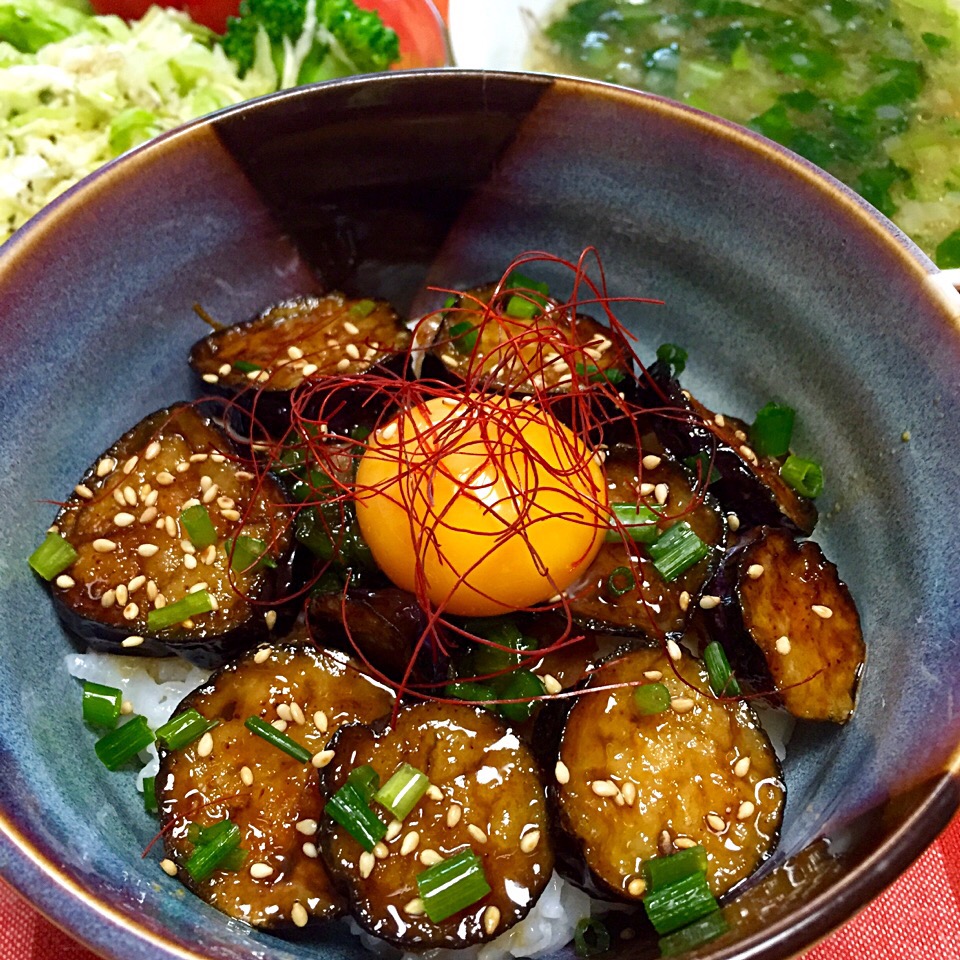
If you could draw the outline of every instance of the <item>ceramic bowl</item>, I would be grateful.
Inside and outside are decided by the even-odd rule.
[[[847,727],[798,726],[784,765],[790,792],[780,847],[768,873],[726,910],[733,930],[702,952],[713,958],[784,958],[841,923],[895,878],[935,836],[958,806],[956,750],[960,739],[960,634],[953,552],[960,539],[956,492],[960,410],[960,296],[906,238],[860,199],[801,160],[742,129],[653,97],[585,82],[535,75],[426,71],[348,80],[267,97],[182,128],[112,164],[65,195],[13,238],[0,252],[0,342],[2,346],[0,526],[0,865],[3,875],[54,921],[107,957],[301,960],[365,955],[356,940],[333,926],[308,941],[287,942],[225,920],[139,855],[155,831],[129,776],[107,773],[92,757],[93,735],[79,723],[79,691],[61,665],[70,644],[25,561],[66,493],[92,458],[144,414],[193,394],[185,353],[202,331],[193,309],[198,302],[214,317],[243,320],[270,302],[322,286],[387,297],[411,313],[437,302],[425,285],[468,286],[495,276],[519,252],[538,248],[574,259],[589,244],[600,250],[611,294],[659,297],[666,305],[625,305],[619,314],[636,332],[641,355],[667,340],[689,347],[687,385],[713,407],[748,416],[771,397],[787,398],[799,411],[798,447],[818,453],[829,476],[818,536],[859,602],[870,653],[856,715]],[[644,956],[635,942],[615,945],[611,956]]]

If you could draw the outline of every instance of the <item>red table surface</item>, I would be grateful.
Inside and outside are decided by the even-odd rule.
[[[802,957],[805,960],[960,960],[960,820],[958,816],[932,847],[888,890],[856,917]],[[93,955],[43,918],[8,886],[0,882],[0,960],[96,960]]]

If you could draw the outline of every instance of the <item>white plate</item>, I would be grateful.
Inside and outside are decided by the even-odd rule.
[[[527,53],[538,21],[557,5],[557,0],[449,0],[449,25],[452,48],[456,65],[469,68],[517,70],[527,66]]]

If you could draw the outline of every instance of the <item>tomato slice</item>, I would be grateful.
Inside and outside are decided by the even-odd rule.
[[[203,25],[220,34],[225,31],[227,17],[237,15],[240,0],[168,0],[162,5],[186,11],[194,21]],[[92,5],[96,13],[117,15],[127,20],[135,20],[143,16],[152,4],[150,0],[92,0]]]

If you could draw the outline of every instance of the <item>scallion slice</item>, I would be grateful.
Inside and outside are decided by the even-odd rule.
[[[93,725],[111,729],[115,728],[120,714],[122,702],[122,693],[120,689],[88,681],[83,683],[82,702],[82,713],[84,721]]]
[[[658,511],[644,504],[626,503],[610,503],[611,516],[610,527],[605,536],[606,542],[621,542],[624,535],[636,542],[650,544],[655,543],[661,534],[656,522],[660,519]]]
[[[609,932],[606,927],[599,919],[591,917],[583,917],[578,921],[574,934],[574,945],[576,955],[581,958],[588,958],[604,953],[609,949],[611,941]]]
[[[194,504],[181,512],[180,521],[191,543],[198,549],[205,548],[217,542],[217,534],[206,506],[202,504]]]
[[[524,274],[518,270],[513,270],[508,276],[505,282],[505,288],[510,289],[528,291],[540,294],[544,307],[546,304],[546,299],[549,295],[549,285],[542,281],[538,281]]]
[[[667,583],[671,582],[710,554],[710,546],[701,539],[686,521],[679,521],[662,534],[658,540],[647,548],[655,567]]]
[[[158,813],[158,804],[156,794],[156,776],[144,777],[143,786],[143,800],[145,812],[152,814]]]
[[[429,780],[425,774],[408,763],[403,763],[384,785],[376,793],[375,800],[391,812],[395,818],[401,821],[405,819],[430,786]]]
[[[177,750],[200,738],[203,734],[217,726],[219,721],[209,721],[191,707],[185,711],[175,716],[156,730],[156,736],[158,740],[162,740],[170,750]]]
[[[449,698],[482,705],[497,698],[497,694],[490,685],[468,681],[448,684],[444,689],[444,695]]]
[[[251,716],[246,719],[244,724],[248,730],[275,746],[299,762],[306,764],[311,762],[312,754],[308,749],[275,728],[268,722],[257,716]]]
[[[199,590],[188,594],[179,600],[158,609],[149,610],[147,618],[147,626],[149,631],[158,632],[179,624],[185,620],[200,614],[213,611],[216,606],[207,590]]]
[[[353,304],[350,308],[350,312],[351,316],[362,319],[370,315],[376,307],[376,301],[369,299],[362,299]]]
[[[208,831],[205,836],[206,842],[198,845],[184,866],[185,870],[196,883],[209,877],[216,869],[223,868],[225,864],[238,849],[241,837],[239,827],[228,820],[222,822],[227,826],[215,832]]]
[[[619,597],[627,593],[636,587],[636,580],[632,571],[627,566],[621,566],[614,569],[609,576],[607,580],[607,587],[610,593],[615,597]]]
[[[499,704],[498,711],[503,718],[512,723],[522,723],[530,718],[537,704],[535,699],[544,695],[545,690],[542,680],[528,669],[518,669],[507,676],[498,691],[499,697],[506,700],[516,700],[517,702]]]
[[[523,651],[537,650],[537,642],[523,634],[512,618],[488,618],[484,620],[468,620],[465,625],[465,630],[483,639],[475,643],[467,659],[471,675],[481,677],[491,676],[513,670],[521,664]]]
[[[648,893],[653,892],[695,874],[705,874],[707,869],[707,858],[705,848],[701,845],[696,845],[666,856],[658,856],[645,861],[642,867]]]
[[[380,776],[372,766],[365,764],[351,770],[347,777],[347,783],[354,787],[368,804],[373,800],[380,786]]]
[[[252,362],[243,360],[232,360],[232,367],[237,370],[243,373],[251,373],[262,369],[260,366]]]
[[[71,544],[57,533],[50,532],[27,560],[29,565],[39,576],[49,581],[69,567],[77,558],[78,554]]]
[[[688,358],[688,354],[687,350],[675,344],[669,343],[664,343],[657,348],[656,355],[658,361],[668,366],[672,377],[677,378],[683,373]]]
[[[584,377],[591,383],[599,383],[605,381],[615,385],[621,382],[625,376],[624,372],[614,367],[610,367],[602,370],[594,364],[585,364],[577,363],[573,366],[577,374]]]
[[[822,493],[824,486],[824,478],[823,471],[820,465],[814,461],[791,455],[789,455],[780,470],[780,474],[786,483],[803,496],[811,498],[815,498]]]
[[[768,456],[779,457],[788,454],[795,420],[795,410],[791,407],[773,402],[769,402],[757,412],[750,434],[751,445],[754,452],[759,456]]]
[[[368,852],[372,851],[376,845],[386,834],[387,826],[371,808],[357,789],[350,783],[346,783],[334,793],[326,803],[324,810],[333,820],[339,824]]]
[[[521,319],[528,320],[533,318],[541,312],[542,308],[529,294],[514,294],[509,297],[505,306],[504,311],[507,316],[517,319]]]
[[[539,313],[548,305],[549,288],[547,284],[533,279],[517,271],[512,271],[505,281],[505,289],[518,291],[509,298],[504,309],[507,315],[519,319],[531,319]]]
[[[112,772],[134,758],[139,752],[154,742],[155,736],[145,717],[137,715],[126,723],[97,740],[94,746],[95,752],[103,764]]]
[[[268,546],[263,540],[248,536],[242,535],[232,539],[227,539],[224,543],[225,552],[230,556],[231,569],[238,572],[255,571],[265,568],[275,569],[277,565],[276,561],[268,552]]]
[[[678,956],[712,941],[728,931],[729,926],[725,919],[721,910],[717,909],[707,914],[699,920],[668,935],[659,939],[659,946],[661,957]]]
[[[417,875],[417,884],[426,914],[433,923],[439,923],[489,894],[491,889],[485,876],[482,863],[473,850],[468,848],[455,856],[445,859]]]
[[[479,333],[475,325],[467,321],[462,321],[452,325],[449,329],[449,335],[452,344],[459,354],[470,354],[474,349],[478,340]]]
[[[642,901],[648,917],[659,934],[667,934],[679,929],[718,909],[717,901],[710,890],[705,873],[699,872],[648,893]]]
[[[657,682],[635,686],[633,693],[634,706],[640,714],[646,716],[659,714],[670,708],[671,698],[668,688],[662,683]]]
[[[708,644],[704,650],[703,658],[708,672],[710,684],[713,691],[718,697],[735,696],[740,695],[740,686],[733,673],[727,657],[720,642],[714,641]]]

